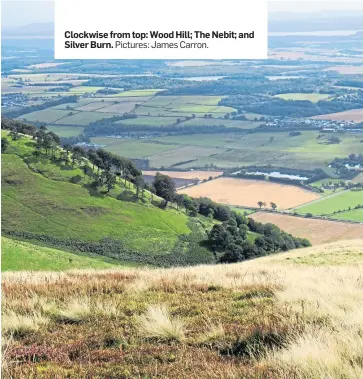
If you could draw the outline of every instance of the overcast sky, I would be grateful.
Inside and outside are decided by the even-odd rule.
[[[2,23],[3,27],[16,27],[34,23],[53,22],[53,1],[47,0],[1,0],[2,14]],[[363,0],[345,1],[337,1],[323,0],[319,1],[303,0],[296,1],[292,0],[269,0],[269,12],[276,12],[284,11],[291,12],[309,12],[329,10],[363,10]],[[242,2],[245,0],[238,0]]]

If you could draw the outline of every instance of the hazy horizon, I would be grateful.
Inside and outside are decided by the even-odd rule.
[[[2,14],[2,28],[11,28],[22,27],[30,24],[43,23],[53,23],[54,5],[53,1],[47,0],[14,0],[1,0]],[[281,1],[277,1],[269,0],[269,12],[275,16],[279,13],[299,14],[310,13],[312,12],[317,13],[324,11],[332,12],[337,11],[340,15],[346,13],[351,13],[354,11],[363,11],[363,2],[359,1],[338,2],[324,1],[315,2],[308,0],[293,1],[289,0]],[[289,15],[283,15],[287,17]]]

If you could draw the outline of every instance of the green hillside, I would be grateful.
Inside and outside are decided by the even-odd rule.
[[[28,242],[13,240],[6,237],[2,237],[1,245],[2,255],[2,271],[23,271],[27,270],[36,271],[61,271],[63,270],[88,268],[91,269],[103,269],[117,267],[121,264],[126,266],[127,262],[121,262],[108,258],[97,255],[92,255],[88,256],[80,254],[76,254],[64,251],[32,244]]]
[[[30,137],[23,136],[15,141],[8,137],[9,146],[2,155],[2,216],[3,234],[39,241],[43,244],[62,249],[92,252],[127,261],[137,261],[142,263],[162,265],[213,262],[213,254],[199,243],[206,238],[205,231],[209,224],[209,220],[193,219],[174,209],[159,209],[158,199],[150,200],[150,194],[146,193],[143,199],[136,200],[133,184],[119,180],[109,193],[94,190],[91,186],[92,176],[88,176],[76,165],[65,164],[55,159],[51,159],[47,156],[33,156],[35,143]],[[2,132],[5,137],[8,132]]]

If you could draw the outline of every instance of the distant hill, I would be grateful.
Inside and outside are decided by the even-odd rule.
[[[2,38],[26,36],[27,37],[39,37],[46,38],[44,37],[53,38],[54,36],[54,23],[33,23],[35,24],[30,24],[22,26],[12,27],[6,27],[2,28]]]

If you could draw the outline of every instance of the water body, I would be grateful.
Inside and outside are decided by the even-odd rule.
[[[268,173],[264,172],[257,171],[255,172],[246,172],[247,175],[252,175],[250,176],[257,175],[263,175],[271,177],[279,178],[283,178],[293,180],[300,180],[304,181],[308,179],[308,177],[304,177],[299,175],[285,174],[278,172],[277,171]],[[232,174],[232,175],[236,175],[242,171],[238,171],[233,173]]]

